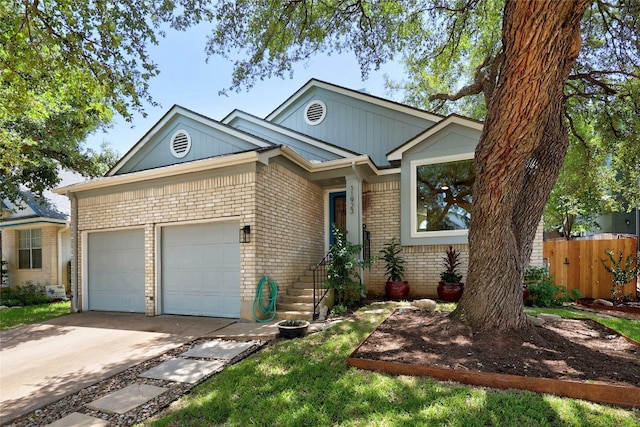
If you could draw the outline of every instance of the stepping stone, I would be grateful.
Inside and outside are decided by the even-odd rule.
[[[167,391],[168,389],[151,385],[143,384],[133,384],[106,396],[84,405],[90,409],[95,410],[110,414],[123,414],[142,404],[147,402]]]
[[[52,423],[45,426],[46,427],[105,427],[109,425],[108,421],[89,416],[81,413],[75,412]]]
[[[187,383],[195,383],[207,376],[221,369],[225,365],[226,361],[211,361],[182,359],[171,359],[151,369],[140,374],[140,377],[157,379]]]
[[[223,359],[230,360],[252,347],[255,343],[251,342],[243,342],[219,340],[217,341],[211,341],[202,343],[194,347],[182,354],[182,356],[200,358]]]

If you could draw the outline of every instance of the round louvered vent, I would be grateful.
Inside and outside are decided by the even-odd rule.
[[[305,109],[305,121],[310,125],[317,125],[321,123],[324,119],[326,115],[326,106],[323,102],[318,100],[314,100],[307,105]]]
[[[170,143],[170,149],[173,156],[177,158],[181,158],[185,157],[188,153],[191,147],[191,140],[190,136],[188,132],[184,130],[178,130],[172,135]]]

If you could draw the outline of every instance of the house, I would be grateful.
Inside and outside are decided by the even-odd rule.
[[[7,273],[3,278],[3,286],[23,286],[29,283],[44,285],[62,285],[70,292],[70,270],[69,266],[71,255],[70,203],[67,197],[48,191],[44,191],[44,200],[38,201],[30,191],[23,189],[20,193],[20,201],[14,204],[6,200],[0,202],[0,258],[6,262]],[[61,184],[68,185],[83,180],[83,176],[67,171],[60,171]]]
[[[445,117],[360,92],[312,79],[263,119],[236,109],[220,122],[175,105],[102,178],[56,189],[71,198],[78,265],[74,272],[78,309],[137,312],[149,315],[170,314],[216,316],[251,320],[257,285],[265,275],[277,281],[281,295],[288,293],[329,250],[332,222],[345,229],[350,242],[362,244],[365,229],[372,254],[395,236],[401,237],[412,297],[435,297],[441,261],[448,244],[456,247],[468,258],[467,231],[473,174],[471,161],[482,130],[481,122],[455,115]],[[379,263],[365,273],[365,284],[370,294],[384,294],[383,264]],[[542,227],[531,263],[542,265]]]

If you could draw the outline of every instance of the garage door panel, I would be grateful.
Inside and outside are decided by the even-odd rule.
[[[108,311],[145,312],[145,304],[144,283],[145,279],[144,240],[144,230],[140,229],[90,233],[88,237],[88,288],[89,310]]]
[[[164,227],[162,231],[162,253],[161,257],[162,303],[164,313],[169,314],[204,315],[226,317],[239,317],[240,309],[240,247],[238,241],[239,223],[235,222],[196,224]]]

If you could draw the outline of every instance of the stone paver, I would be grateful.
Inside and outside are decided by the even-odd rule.
[[[52,423],[45,426],[46,427],[104,427],[108,426],[108,422],[105,420],[103,420],[80,413],[75,412],[71,414]]]
[[[133,384],[126,387],[104,397],[84,405],[88,408],[110,414],[123,414],[142,404],[147,402],[165,392],[169,390],[168,389],[151,385],[143,384]]]
[[[140,374],[140,377],[166,380],[171,381],[187,383],[195,383],[225,366],[226,361],[210,361],[182,359],[171,359],[151,369]]]
[[[193,347],[181,356],[187,357],[221,359],[230,360],[252,347],[256,343],[250,342],[243,342],[220,340],[213,341],[205,342]]]

